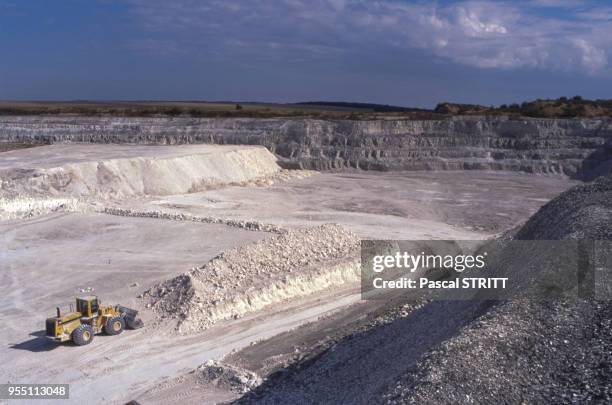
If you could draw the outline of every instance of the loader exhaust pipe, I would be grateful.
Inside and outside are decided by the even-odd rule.
[[[61,316],[60,312],[60,308],[58,307],[56,307],[57,315],[58,318],[62,317]]]

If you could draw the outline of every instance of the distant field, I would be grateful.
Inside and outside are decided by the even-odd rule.
[[[210,118],[223,117],[271,118],[276,117],[305,117],[325,119],[391,119],[395,118],[424,120],[431,119],[442,119],[454,116],[469,115],[502,115],[512,117],[532,117],[541,118],[612,117],[612,100],[589,100],[577,96],[570,98],[563,97],[556,99],[537,100],[506,105],[492,106],[443,102],[438,104],[433,110],[367,103],[337,102],[323,101],[291,104],[246,102],[166,101],[110,101],[104,102],[80,101],[0,101],[0,115],[48,115],[119,116],[129,117],[182,116]]]
[[[424,110],[374,104],[348,103],[328,103],[316,102],[297,104],[249,103],[222,102],[174,101],[96,102],[81,101],[67,102],[26,102],[0,101],[0,115],[51,115],[62,114],[112,116],[132,116],[136,117],[159,116],[223,117],[251,117],[260,118],[283,117],[304,117],[342,119],[358,119],[400,116],[414,116],[421,119],[438,118],[443,115]]]

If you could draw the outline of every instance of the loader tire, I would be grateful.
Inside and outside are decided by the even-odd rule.
[[[104,326],[104,330],[106,334],[111,335],[117,335],[121,333],[122,333],[125,328],[125,320],[121,317],[112,317],[114,318],[109,318],[106,322]]]
[[[93,340],[94,336],[94,331],[91,326],[86,324],[82,324],[73,331],[71,335],[72,340],[76,345],[81,346],[89,344]]]

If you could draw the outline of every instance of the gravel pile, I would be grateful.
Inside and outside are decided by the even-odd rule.
[[[210,360],[196,369],[196,381],[202,385],[212,386],[238,393],[244,393],[258,386],[262,381],[260,377],[255,373],[214,360]]]
[[[437,349],[427,354],[414,372],[407,373],[385,397],[387,403],[443,404],[468,403],[612,403],[612,303],[591,298],[577,299],[547,301],[511,301],[494,306],[486,315],[464,329],[455,337],[445,342]],[[516,234],[515,239],[528,240],[585,239],[612,240],[612,176],[607,176],[590,183],[572,188],[542,207]]]
[[[569,239],[612,240],[612,175],[600,177],[593,182],[571,188],[545,205],[533,216],[527,222],[516,235],[516,239],[530,240],[539,239],[548,239],[552,240]]]
[[[20,219],[24,219],[56,212],[73,212],[86,210],[85,204],[80,200],[73,198],[34,198],[22,196],[18,196],[13,198],[4,198],[0,197],[0,220]]]
[[[359,278],[359,238],[351,232],[338,225],[327,224],[320,226],[278,234],[251,244],[228,250],[205,265],[156,286],[143,294],[148,306],[154,308],[162,318],[179,319],[179,331],[189,333],[205,329],[219,320],[235,318],[281,301],[307,295],[346,282],[357,282]]]
[[[278,233],[286,232],[283,228],[273,224],[268,224],[254,220],[239,220],[227,218],[221,218],[209,216],[200,216],[188,214],[166,212],[158,210],[138,210],[110,207],[106,207],[98,211],[105,214],[128,217],[150,218],[179,221],[187,221],[218,224],[222,224],[247,230]]]
[[[253,187],[265,187],[292,180],[296,180],[310,177],[319,173],[318,171],[310,170],[304,170],[294,169],[296,170],[281,169],[281,170],[273,174],[246,181],[231,183],[209,188],[220,188],[230,186]]]
[[[497,307],[452,338],[427,354],[416,367],[388,387],[389,392],[380,399],[387,404],[451,404],[466,403],[487,404],[492,403],[527,404],[550,403],[610,403],[612,399],[612,334],[610,318],[612,307],[608,302],[597,303],[586,300],[550,301],[549,302],[515,301]]]

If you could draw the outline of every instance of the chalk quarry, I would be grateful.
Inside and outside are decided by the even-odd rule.
[[[379,301],[360,299],[360,239],[452,240],[530,239],[610,239],[610,183],[608,174],[612,172],[612,121],[601,119],[512,119],[501,117],[458,117],[435,121],[386,120],[238,119],[78,117],[74,116],[4,116],[0,118],[0,141],[12,150],[0,153],[0,264],[0,306],[6,326],[0,355],[11,368],[0,367],[1,381],[20,381],[26,376],[42,381],[70,383],[74,399],[92,395],[120,405],[134,399],[142,403],[450,403],[610,401],[609,304],[593,300],[550,304],[408,301],[398,294]],[[108,302],[117,301],[140,310],[147,327],[109,340],[97,339],[84,353],[35,335],[41,327],[41,313],[49,314],[81,291],[95,292]],[[523,389],[526,380],[537,381],[543,388],[533,393]],[[467,374],[471,382],[456,385]],[[71,371],[58,365],[75,364]]]

